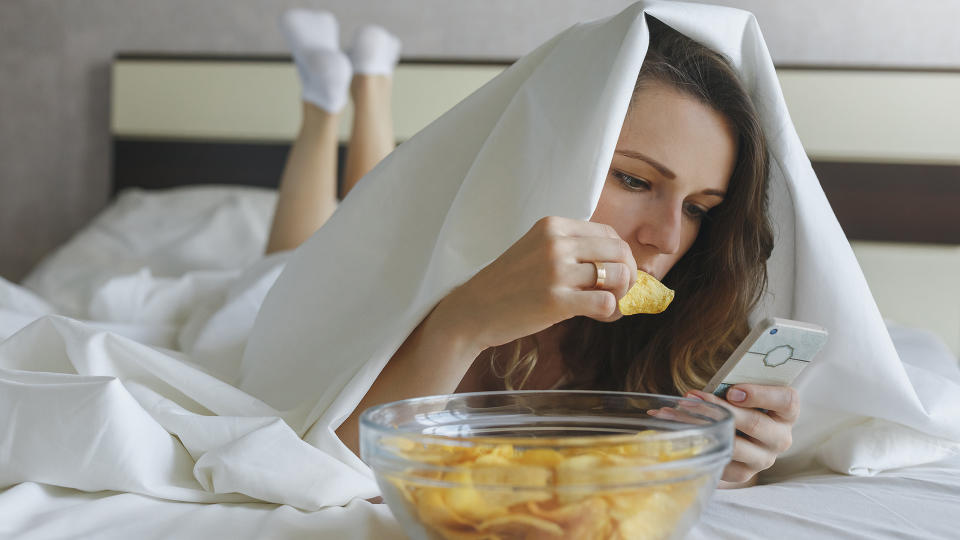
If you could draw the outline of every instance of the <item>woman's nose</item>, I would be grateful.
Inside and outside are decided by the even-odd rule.
[[[637,239],[640,243],[655,248],[659,253],[666,254],[676,253],[680,247],[681,233],[683,222],[683,211],[682,202],[677,204],[665,204],[659,205],[659,211],[652,212],[645,214],[650,217],[637,230]]]

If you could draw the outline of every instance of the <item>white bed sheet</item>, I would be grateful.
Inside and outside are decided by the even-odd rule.
[[[779,483],[738,490],[718,490],[703,515],[701,521],[688,537],[692,540],[716,538],[745,540],[788,539],[877,539],[882,538],[953,539],[960,538],[960,521],[956,518],[960,507],[960,455],[940,462],[885,472],[869,477],[823,474],[794,479]]]
[[[214,538],[247,539],[336,539],[347,538],[392,540],[406,538],[385,505],[354,501],[344,507],[335,507],[313,512],[306,512],[284,505],[254,503],[234,504],[204,504],[169,501],[136,494],[111,492],[87,493],[75,490],[24,482],[0,494],[0,538],[38,539],[89,538],[105,539],[210,539]]]
[[[63,313],[75,318],[98,321],[93,325],[163,349],[203,351],[201,345],[213,343],[223,349],[216,336],[196,334],[208,306],[234,302],[232,317],[251,325],[258,298],[230,298],[230,284],[244,268],[259,263],[272,210],[273,193],[243,188],[193,188],[159,193],[128,192],[58,252],[52,255],[25,281],[26,289],[5,282],[0,285],[0,341],[46,313]],[[955,538],[956,511],[960,508],[960,455],[928,465],[888,471],[866,478],[825,473],[743,490],[717,492],[690,538]],[[83,491],[28,482],[0,491],[0,538],[211,538],[399,538],[403,536],[385,506],[356,501],[347,505],[308,512],[285,505],[258,503],[228,503],[208,504],[178,502],[129,493]],[[956,359],[929,333],[891,325],[891,334],[902,358],[954,379],[958,374]],[[216,374],[217,358],[205,358],[207,369]],[[282,262],[270,262],[265,266],[280,267]]]
[[[873,477],[855,477],[832,474],[816,475],[749,489],[717,491],[688,540],[727,539],[747,540],[824,538],[835,539],[949,539],[959,537],[957,512],[960,507],[960,456],[937,463],[881,473]],[[405,538],[385,505],[355,501],[346,506],[307,513],[285,505],[259,504],[202,504],[167,501],[140,495],[110,492],[90,493],[26,482],[0,493],[0,537],[30,540],[88,537],[111,539],[211,538],[256,539],[342,538],[387,540]]]

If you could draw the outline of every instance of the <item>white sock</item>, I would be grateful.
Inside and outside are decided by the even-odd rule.
[[[366,25],[361,27],[356,31],[349,54],[355,73],[374,75],[391,75],[398,61],[401,47],[400,40],[380,26],[372,25]]]
[[[339,112],[347,102],[352,72],[350,60],[339,48],[339,29],[336,19],[328,12],[303,9],[292,9],[284,12],[281,18],[281,29],[293,55],[300,76],[304,100],[332,113]]]

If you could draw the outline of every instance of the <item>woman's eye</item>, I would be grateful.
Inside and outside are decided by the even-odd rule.
[[[697,205],[691,204],[687,204],[685,210],[687,214],[691,219],[700,220],[704,219],[708,215],[708,210]]]
[[[648,181],[635,177],[619,171],[612,171],[612,174],[619,179],[624,186],[633,190],[642,190],[649,189],[650,185]]]

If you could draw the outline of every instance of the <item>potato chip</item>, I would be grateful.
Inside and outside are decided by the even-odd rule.
[[[552,476],[551,470],[541,467],[513,464],[508,465],[488,465],[476,466],[471,469],[473,483],[483,485],[505,485],[525,487],[538,487],[547,486]]]
[[[566,537],[586,540],[607,538],[611,532],[612,524],[608,512],[609,505],[603,498],[593,497],[579,502],[548,509],[536,503],[527,504],[530,513],[538,517],[544,518],[556,523],[564,529]]]
[[[451,511],[473,522],[489,519],[506,514],[510,506],[549,499],[550,495],[543,491],[532,489],[514,489],[515,485],[531,487],[547,486],[552,474],[545,469],[518,465],[506,465],[504,466],[487,466],[471,467],[462,471],[457,471],[445,474],[444,480],[459,484],[458,487],[447,488],[444,500]],[[475,485],[486,486],[475,489]],[[489,486],[506,486],[501,488]]]
[[[438,527],[437,530],[443,540],[502,540],[497,534],[488,532],[477,532],[473,530],[462,530],[454,528],[450,528]]]
[[[489,532],[477,532],[473,530],[464,530],[453,528],[438,527],[437,531],[442,539],[447,540],[502,540],[502,538],[497,534]]]
[[[663,538],[668,537],[676,524],[694,501],[696,494],[696,489],[669,489],[663,488],[654,490],[632,497],[628,496],[619,501],[621,513],[614,511],[610,514],[622,518],[616,520],[618,533],[624,539],[643,538]]]
[[[514,536],[522,538],[541,537],[545,534],[547,538],[564,538],[564,529],[552,521],[521,513],[513,513],[508,515],[484,521],[477,526],[478,530],[496,532],[501,535]]]
[[[566,459],[562,454],[552,449],[534,448],[522,453],[518,458],[518,462],[523,464],[547,466],[555,466]]]
[[[647,314],[654,314],[663,312],[674,299],[674,291],[668,288],[655,278],[639,269],[637,280],[624,297],[619,300],[619,308],[622,315]]]
[[[479,521],[490,519],[505,514],[508,507],[504,501],[472,487],[452,487],[444,489],[443,502],[449,510],[455,514],[464,518],[466,523],[473,524]]]
[[[421,521],[428,524],[448,526],[453,525],[469,525],[470,521],[456,514],[448,505],[444,499],[444,495],[449,490],[442,488],[426,488],[417,492],[413,498]]]

